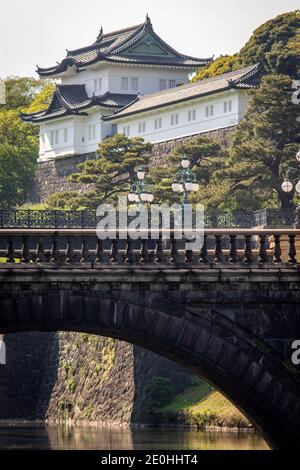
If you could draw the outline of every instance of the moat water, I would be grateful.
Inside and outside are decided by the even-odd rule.
[[[0,449],[38,449],[93,450],[161,450],[165,449],[172,450],[267,450],[268,446],[258,434],[249,432],[203,432],[183,430],[137,429],[133,430],[123,429],[107,429],[76,426],[69,427],[64,425],[50,425],[34,423],[27,423],[1,422],[0,427]]]

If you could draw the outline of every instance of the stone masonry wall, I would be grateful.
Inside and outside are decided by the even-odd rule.
[[[34,203],[43,202],[52,194],[58,192],[75,190],[81,192],[92,188],[92,185],[73,183],[67,181],[67,176],[78,171],[77,165],[87,160],[97,158],[95,153],[80,155],[44,162],[39,162],[37,168],[35,180],[29,197],[29,201]],[[233,128],[224,129],[185,137],[154,144],[151,155],[151,165],[164,165],[167,157],[176,146],[185,142],[195,139],[201,135],[214,139],[226,146],[229,140],[229,135]]]
[[[150,376],[157,375],[170,378],[174,389],[179,392],[190,374],[171,362],[157,355],[127,343],[102,337],[76,333],[22,333],[5,335],[4,339],[7,347],[7,366],[0,366],[0,419],[35,420],[47,419],[50,423],[63,421],[92,423],[103,426],[128,426],[132,423],[147,423],[148,419],[143,396],[144,387]]]

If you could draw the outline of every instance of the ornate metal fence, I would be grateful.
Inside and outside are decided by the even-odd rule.
[[[0,209],[0,228],[71,228],[95,228],[100,219],[94,210],[85,210],[81,211],[71,210],[38,210],[16,209]],[[239,211],[225,212],[208,210],[204,212],[204,225],[208,228],[247,228],[263,226],[266,227],[292,227],[294,222],[294,209],[285,210],[277,209],[265,209],[259,211],[251,212]],[[119,217],[117,213],[117,221]]]
[[[3,228],[95,228],[100,218],[96,216],[96,211],[90,210],[77,211],[73,210],[38,210],[16,209],[0,209],[0,227]],[[207,227],[242,227],[252,227],[254,218],[252,212],[244,212],[234,211],[229,213],[218,211],[205,211],[204,216],[204,225]]]

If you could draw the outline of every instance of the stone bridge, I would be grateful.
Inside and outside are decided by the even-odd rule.
[[[97,239],[95,230],[1,229],[0,234],[0,334],[24,331],[71,331],[92,333],[124,340],[155,352],[184,366],[213,385],[238,407],[257,427],[273,448],[294,448],[300,444],[300,369],[291,361],[293,341],[300,338],[300,266],[297,262],[295,243],[300,231],[295,229],[206,229],[203,247],[197,252],[186,251],[172,234],[170,241],[159,238],[155,241],[146,239],[134,241],[117,239],[103,242]]]

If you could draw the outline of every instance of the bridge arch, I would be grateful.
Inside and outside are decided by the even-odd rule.
[[[23,285],[22,291],[2,297],[0,306],[1,333],[33,331],[63,331],[84,332],[123,340],[137,345],[166,357],[187,368],[210,383],[219,390],[231,401],[255,424],[271,447],[276,448],[294,448],[299,444],[300,406],[299,400],[300,392],[299,384],[282,362],[277,352],[254,334],[219,311],[218,306],[211,310],[206,310],[192,303],[181,300],[176,302],[178,292],[153,294],[150,290],[142,290],[131,297],[130,292],[120,286],[116,286],[112,294],[110,290],[97,291],[88,286],[61,288],[53,283],[49,290],[46,286],[37,292],[28,286]],[[235,308],[242,308],[239,302]]]

